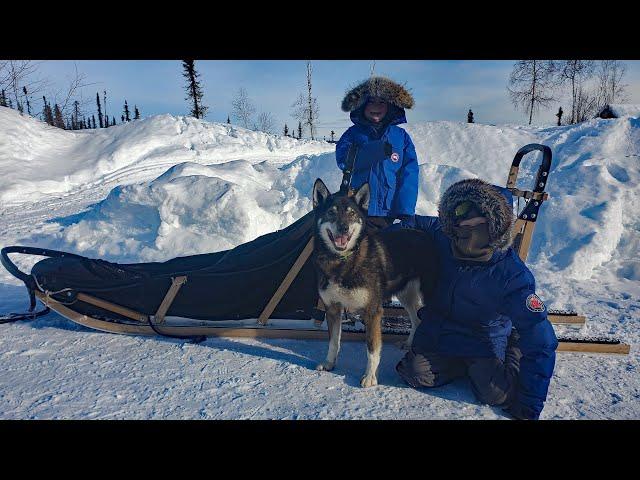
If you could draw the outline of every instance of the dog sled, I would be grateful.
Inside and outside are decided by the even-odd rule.
[[[323,308],[317,290],[315,271],[309,259],[313,250],[313,211],[287,227],[226,251],[175,258],[165,262],[119,264],[59,251],[20,246],[5,247],[0,252],[0,262],[13,275],[25,283],[31,302],[29,313],[0,317],[0,323],[32,319],[45,315],[52,310],[80,325],[104,332],[139,335],[160,335],[200,341],[209,336],[259,338],[327,339]],[[526,260],[541,204],[549,198],[545,190],[551,166],[551,150],[544,145],[530,144],[520,149],[513,160],[506,185],[515,197],[524,199],[526,204],[516,218],[514,247],[522,260]],[[559,337],[559,351],[627,354],[630,346],[612,338]],[[405,342],[411,325],[398,304],[385,305],[383,324],[383,341]],[[516,185],[521,160],[527,153],[539,150],[544,154],[533,191],[519,190]],[[586,319],[577,312],[550,311],[548,317],[552,323],[582,326]],[[29,274],[21,271],[10,258],[10,253],[48,257],[34,264]],[[364,327],[352,319],[343,324],[342,340],[364,340]],[[352,150],[349,154],[341,191],[347,192],[356,151]],[[45,306],[36,312],[36,298]]]

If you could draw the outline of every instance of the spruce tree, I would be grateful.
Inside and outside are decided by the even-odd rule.
[[[134,120],[140,119],[140,115],[139,111],[136,104],[135,106],[134,104]]]
[[[30,104],[27,91],[26,86],[23,86],[23,92],[25,96],[25,100],[27,108],[27,112],[30,116],[31,115]]]
[[[95,115],[92,115],[92,128],[95,129],[96,129],[96,124]],[[108,122],[108,119],[107,120]]]
[[[288,128],[287,124],[285,124],[284,129],[284,136],[288,136]]]
[[[467,122],[470,123],[474,123],[474,117],[473,113],[471,109],[469,109],[467,118]]]
[[[125,119],[124,115],[121,115],[121,123],[124,123]]]
[[[100,100],[99,96],[99,92],[96,93],[97,108],[98,112],[98,116],[100,128],[103,128],[103,117]]]
[[[123,121],[129,122],[130,120],[129,110],[128,105],[126,100],[125,99],[123,114],[124,114],[123,117],[124,117]]]
[[[46,97],[44,96],[43,95],[43,100],[44,104],[43,111],[44,121],[48,124],[52,126],[54,126],[54,121],[53,112],[51,108],[49,103],[46,101]]]
[[[0,94],[0,106],[6,107],[7,105],[5,91],[3,88]]]
[[[302,124],[303,123],[299,122],[298,129],[298,139],[301,139],[302,135]]]
[[[110,125],[115,126],[116,124],[116,120],[115,116],[112,116],[112,124]]]
[[[79,108],[79,103],[76,99],[73,103],[73,113],[71,116],[71,121],[72,129],[76,130],[80,128],[80,124],[79,115],[80,115]]]
[[[555,115],[558,117],[557,126],[561,126],[561,122],[562,116],[564,112],[563,113],[562,107],[560,107],[558,113]]]
[[[199,119],[204,118],[209,108],[202,104],[202,100],[203,94],[201,86],[198,80],[199,74],[195,68],[195,60],[183,60],[183,76],[187,81],[187,85],[184,87],[187,94],[185,100],[189,100],[192,104],[190,115],[191,115]]]
[[[227,124],[230,124],[230,117],[228,116],[227,120]]]
[[[54,126],[63,129],[65,129],[65,125],[61,110],[57,104],[56,105],[55,103],[53,113],[54,111]]]
[[[331,136],[331,142],[335,142],[334,141],[335,132],[333,130],[330,132]]]

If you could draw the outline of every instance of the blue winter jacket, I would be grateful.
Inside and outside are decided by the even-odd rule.
[[[387,216],[396,218],[402,215],[414,215],[418,192],[418,163],[414,145],[408,133],[396,125],[406,123],[405,110],[390,105],[390,111],[393,116],[386,126],[377,130],[363,116],[363,107],[350,113],[354,124],[341,137],[336,146],[336,159],[339,169],[344,170],[348,151],[351,144],[357,144],[359,148],[354,167],[351,183],[352,188],[358,188],[365,183],[369,183],[371,197],[368,212],[370,216]],[[391,154],[386,155],[382,146],[386,142],[391,143]]]
[[[518,389],[516,400],[526,416],[531,419],[537,419],[542,411],[555,363],[555,353],[558,343],[552,326],[547,318],[546,307],[529,299],[536,299],[534,277],[512,248],[495,252],[489,261],[480,265],[476,262],[457,259],[452,255],[451,240],[442,231],[438,217],[415,216],[415,225],[398,225],[405,228],[413,226],[430,234],[436,243],[441,261],[441,275],[432,297],[427,300],[418,315],[422,321],[415,333],[413,346],[423,351],[462,357],[496,357],[504,360],[507,341],[513,325],[520,335],[519,346],[523,355],[521,359]]]

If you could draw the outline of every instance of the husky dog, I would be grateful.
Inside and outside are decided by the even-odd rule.
[[[315,238],[313,255],[318,281],[319,295],[325,305],[329,334],[329,347],[326,360],[317,366],[318,370],[330,371],[334,368],[340,345],[342,311],[359,312],[366,327],[367,351],[367,368],[360,385],[367,387],[377,385],[377,371],[380,360],[381,344],[381,324],[383,312],[383,303],[395,294],[409,314],[412,324],[408,345],[412,342],[414,332],[419,322],[417,312],[434,286],[438,264],[434,247],[429,236],[423,232],[409,229],[369,232],[365,228],[370,196],[369,186],[365,183],[351,196],[338,193],[331,195],[322,180],[316,179],[313,190],[313,203],[315,211]]]

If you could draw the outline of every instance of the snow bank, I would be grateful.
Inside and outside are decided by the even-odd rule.
[[[234,125],[205,122],[191,117],[160,115],[104,129],[76,131],[64,131],[5,107],[0,108],[0,201],[11,204],[37,200],[49,194],[68,194],[76,190],[90,189],[104,183],[127,184],[150,179],[174,165],[184,162],[215,164],[240,159],[256,162],[267,160],[287,162],[301,154],[320,153],[331,151],[334,146],[326,142],[303,140],[251,131]]]
[[[278,167],[268,163],[254,164],[241,160],[206,166],[193,163],[180,163],[150,182],[114,188],[105,200],[96,205],[83,215],[81,220],[65,228],[61,234],[61,242],[74,250],[95,256],[128,261],[146,261],[165,260],[176,256],[228,249],[262,235],[285,227],[310,210],[311,206],[307,196],[296,189],[296,181],[305,189],[308,183],[297,177],[308,170],[301,167],[314,162],[328,163],[333,160],[326,155],[306,156],[285,167]]]

